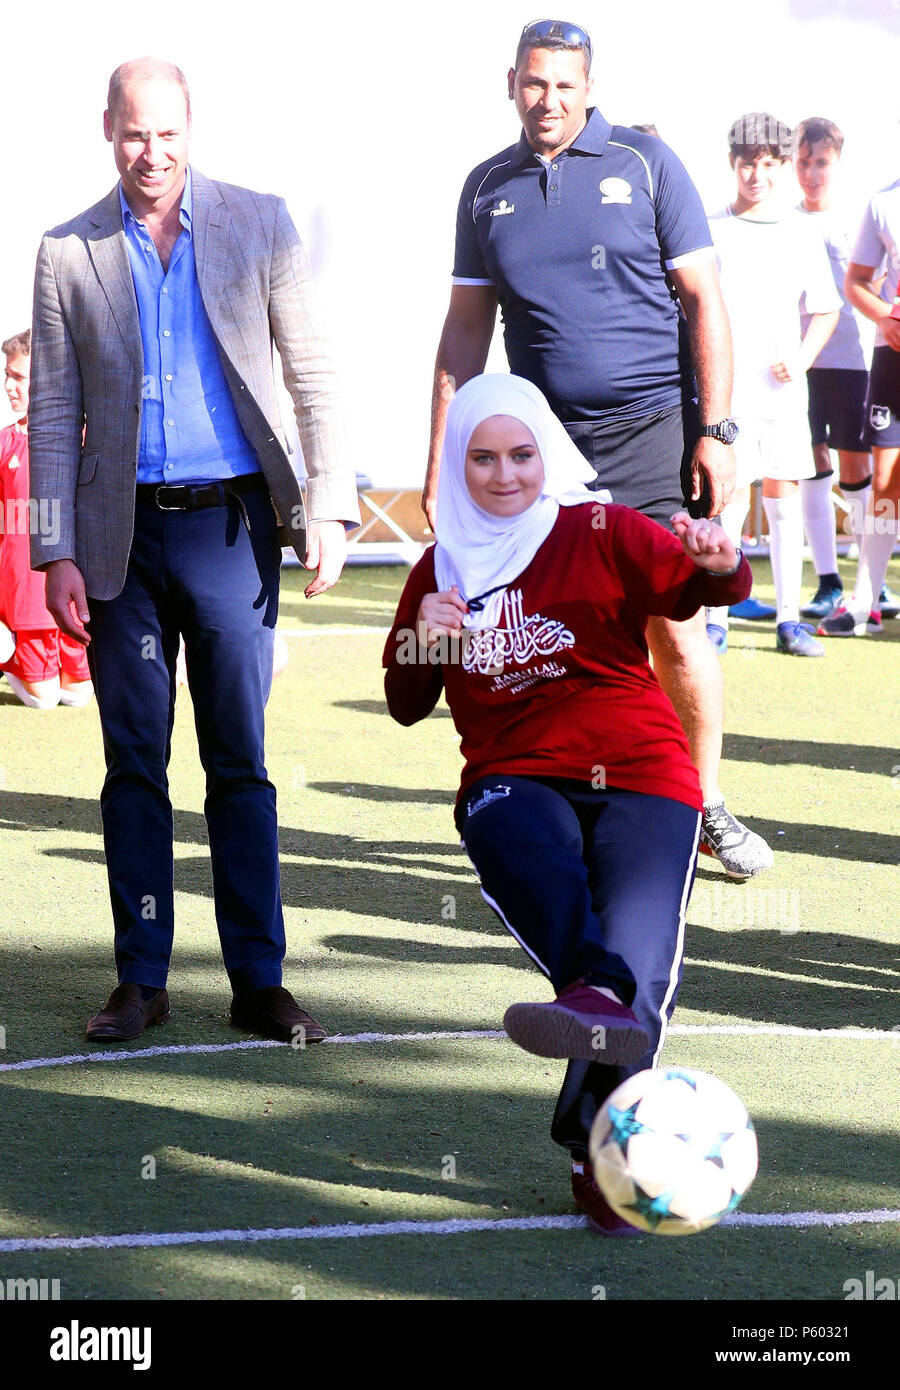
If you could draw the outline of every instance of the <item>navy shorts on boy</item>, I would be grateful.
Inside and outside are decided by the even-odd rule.
[[[867,433],[866,448],[900,448],[900,353],[886,345],[874,347],[866,409]]]
[[[865,369],[834,368],[814,366],[807,371],[809,402],[808,416],[813,447],[825,444],[831,449],[854,452],[865,452],[868,447],[866,440],[866,405],[869,376]]]

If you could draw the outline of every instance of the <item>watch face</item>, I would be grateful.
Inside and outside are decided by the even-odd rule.
[[[729,419],[722,422],[719,427],[719,435],[723,442],[727,444],[732,444],[738,436],[739,431],[735,422]]]

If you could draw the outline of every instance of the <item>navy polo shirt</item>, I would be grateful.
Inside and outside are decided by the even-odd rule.
[[[666,283],[666,271],[714,255],[708,224],[699,195],[678,157],[660,139],[608,123],[594,107],[580,136],[549,164],[536,155],[525,138],[478,166],[467,178],[458,207],[454,284],[495,285],[501,307],[509,369],[538,385],[561,420],[628,420],[680,405],[678,310]]]

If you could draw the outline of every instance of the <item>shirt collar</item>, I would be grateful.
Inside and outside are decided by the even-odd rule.
[[[188,165],[186,169],[185,184],[180,209],[180,222],[190,232],[192,228],[192,190],[191,169]],[[144,226],[142,222],[135,217],[124,196],[121,179],[118,186],[120,205],[124,227],[126,231],[130,226]]]
[[[586,125],[565,151],[603,156],[612,131],[612,126],[602,115],[597,108],[588,108]],[[522,131],[512,161],[513,165],[524,165],[537,157]]]

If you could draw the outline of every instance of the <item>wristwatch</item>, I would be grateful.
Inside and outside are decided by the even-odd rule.
[[[725,419],[715,424],[701,426],[699,431],[700,437],[713,437],[723,444],[730,445],[734,443],[739,433],[738,427],[733,419]]]

